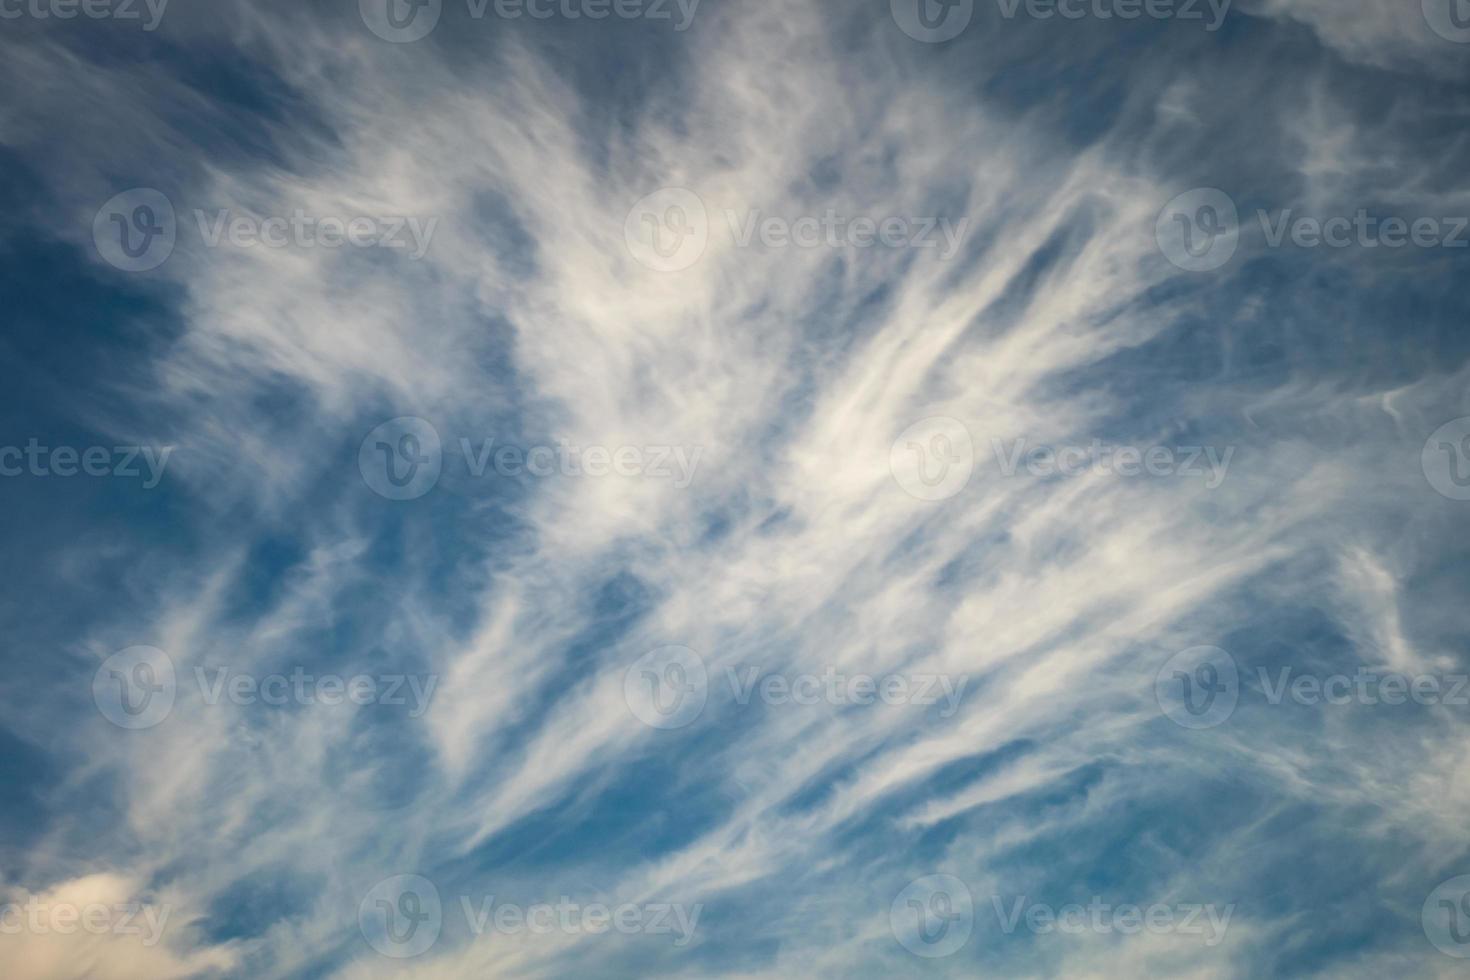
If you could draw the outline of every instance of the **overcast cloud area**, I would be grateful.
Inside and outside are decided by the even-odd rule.
[[[1470,969],[1470,7],[1460,0],[0,0],[0,507],[6,527],[0,595],[0,974],[19,980],[174,978],[1453,978]]]

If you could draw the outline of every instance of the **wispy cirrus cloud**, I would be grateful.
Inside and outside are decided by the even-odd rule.
[[[17,631],[59,665],[9,679],[12,737],[57,770],[33,849],[7,856],[6,879],[34,893],[109,874],[170,903],[180,924],[117,974],[294,976],[761,975],[1335,975],[1373,963],[1449,975],[1421,914],[1435,887],[1462,873],[1463,707],[1272,702],[1262,677],[1378,670],[1449,677],[1463,669],[1461,502],[1435,491],[1433,431],[1469,411],[1454,252],[1280,249],[1250,229],[1256,208],[1452,215],[1465,196],[1432,118],[1464,114],[1438,85],[1456,70],[1449,41],[1407,74],[1385,15],[1281,4],[1233,14],[1218,36],[1167,22],[1052,25],[981,8],[948,45],[915,42],[887,12],[701,5],[685,32],[656,21],[512,23],[445,5],[427,38],[386,42],[357,17],[268,5],[167,19],[144,48],[48,23],[6,37],[6,76],[27,94],[0,129],[5,152],[37,189],[9,243],[54,249],[112,292],[105,323],[143,348],[108,372],[102,404],[56,415],[178,446],[148,517],[154,559],[129,542],[109,566],[136,560],[125,601],[85,588],[74,561],[38,559],[38,583],[69,582],[86,615]],[[1217,945],[1179,929],[1007,929],[995,903],[1086,904],[1096,895],[1115,905],[1233,907]],[[204,225],[225,213],[249,218],[416,219],[427,248],[211,240]],[[173,209],[173,252],[148,272],[114,269],[94,242],[94,217],[113,195],[146,185]],[[1238,206],[1239,244],[1217,268],[1192,273],[1171,259],[1166,204],[1198,187],[1217,187]],[[1166,662],[1202,646],[1226,650],[1233,675],[1182,673],[1235,698],[1230,715],[1193,729],[1172,722]],[[167,715],[124,731],[93,702],[102,699],[168,691]],[[492,914],[565,902],[580,914],[540,930]],[[964,921],[968,938],[941,958],[924,931]],[[587,926],[582,909],[634,909],[636,927]],[[82,976],[95,953],[69,947],[50,970]],[[957,882],[943,897],[904,890],[935,873]],[[959,233],[947,248],[920,246],[923,223]],[[1309,20],[1347,65],[1279,18]],[[1119,58],[1108,45],[1148,39],[1150,58]],[[34,971],[40,940],[30,935],[12,963]],[[514,468],[477,457],[506,445],[522,453]],[[1017,442],[1052,453],[1008,468]],[[656,451],[690,480],[657,476]],[[82,508],[100,528],[127,517]]]

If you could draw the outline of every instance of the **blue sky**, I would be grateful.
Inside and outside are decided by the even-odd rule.
[[[1470,306],[1469,5],[1460,0],[758,2],[754,0],[219,2],[0,0],[0,252],[6,329],[0,333],[0,508],[5,515],[0,737],[0,971],[17,978],[902,977],[1456,977],[1470,958],[1470,611]]]

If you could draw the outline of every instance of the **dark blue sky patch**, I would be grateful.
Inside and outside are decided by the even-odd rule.
[[[309,911],[322,884],[318,876],[304,875],[286,867],[262,868],[234,882],[225,891],[215,897],[200,925],[211,942],[258,938],[274,925],[300,918]]]

